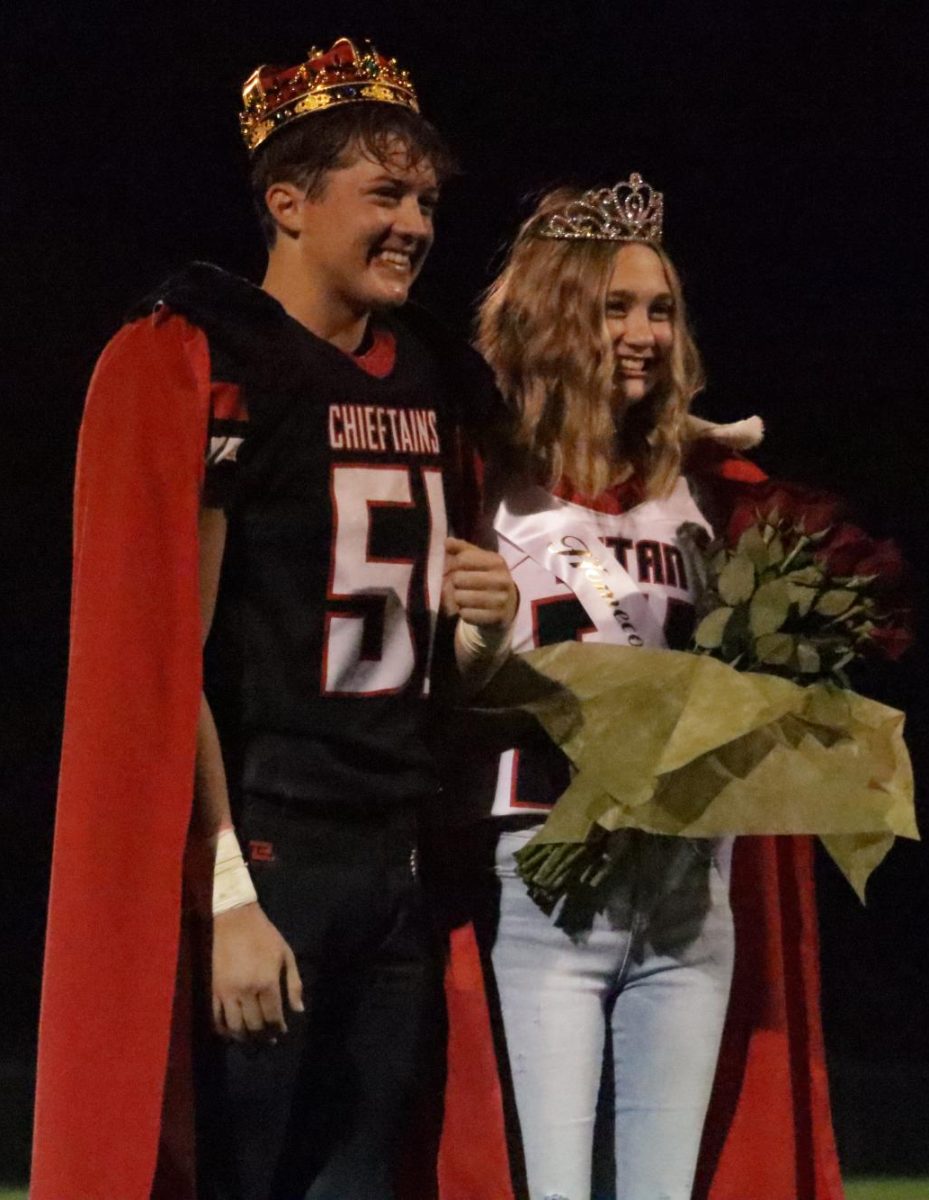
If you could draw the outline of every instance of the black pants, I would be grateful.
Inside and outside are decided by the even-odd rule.
[[[288,1014],[289,1033],[276,1044],[258,1046],[214,1041],[200,1073],[198,1136],[201,1148],[201,1194],[220,1200],[391,1200],[394,1161],[428,1064],[435,1061],[431,1045],[441,1023],[440,982],[415,867],[416,818],[408,811],[370,818],[334,819],[285,812],[270,802],[254,800],[247,803],[241,835],[262,908],[294,950],[304,985],[305,1015]]]

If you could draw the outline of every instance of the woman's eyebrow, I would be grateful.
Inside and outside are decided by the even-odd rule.
[[[617,300],[624,301],[635,300],[639,298],[641,294],[637,292],[626,289],[613,289],[607,292],[607,300]],[[669,291],[663,291],[648,297],[649,303],[653,303],[659,301],[666,301],[670,302],[674,299]]]

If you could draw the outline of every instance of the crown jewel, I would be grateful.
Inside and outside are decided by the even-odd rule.
[[[537,237],[565,240],[643,241],[660,244],[662,236],[663,196],[644,181],[638,173],[632,173],[627,181],[622,181],[610,188],[590,189],[580,199],[571,201],[545,217],[534,233]]]
[[[367,101],[376,101],[400,105],[418,112],[419,104],[409,73],[398,66],[396,59],[383,57],[368,41],[360,52],[349,38],[339,38],[326,53],[311,48],[306,62],[292,67],[259,66],[243,85],[242,95],[244,108],[240,116],[240,128],[247,148],[253,152],[272,134],[299,118],[343,104]]]

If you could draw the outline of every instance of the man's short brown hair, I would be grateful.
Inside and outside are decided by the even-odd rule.
[[[254,154],[250,175],[254,202],[266,244],[272,247],[276,238],[276,225],[267,208],[265,197],[268,188],[274,183],[290,182],[303,189],[308,197],[320,196],[324,190],[326,173],[341,166],[347,150],[353,145],[376,161],[387,165],[395,151],[397,138],[405,145],[412,168],[426,161],[434,170],[439,183],[456,173],[457,167],[451,151],[437,130],[420,115],[399,105],[376,102],[362,102],[342,105],[329,111],[306,116],[269,138]]]

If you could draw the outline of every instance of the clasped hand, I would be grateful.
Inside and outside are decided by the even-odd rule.
[[[450,616],[457,615],[472,625],[505,627],[512,622],[517,606],[517,592],[504,559],[495,552],[486,550],[459,538],[449,537],[446,541],[446,559],[443,583],[443,611]]]

